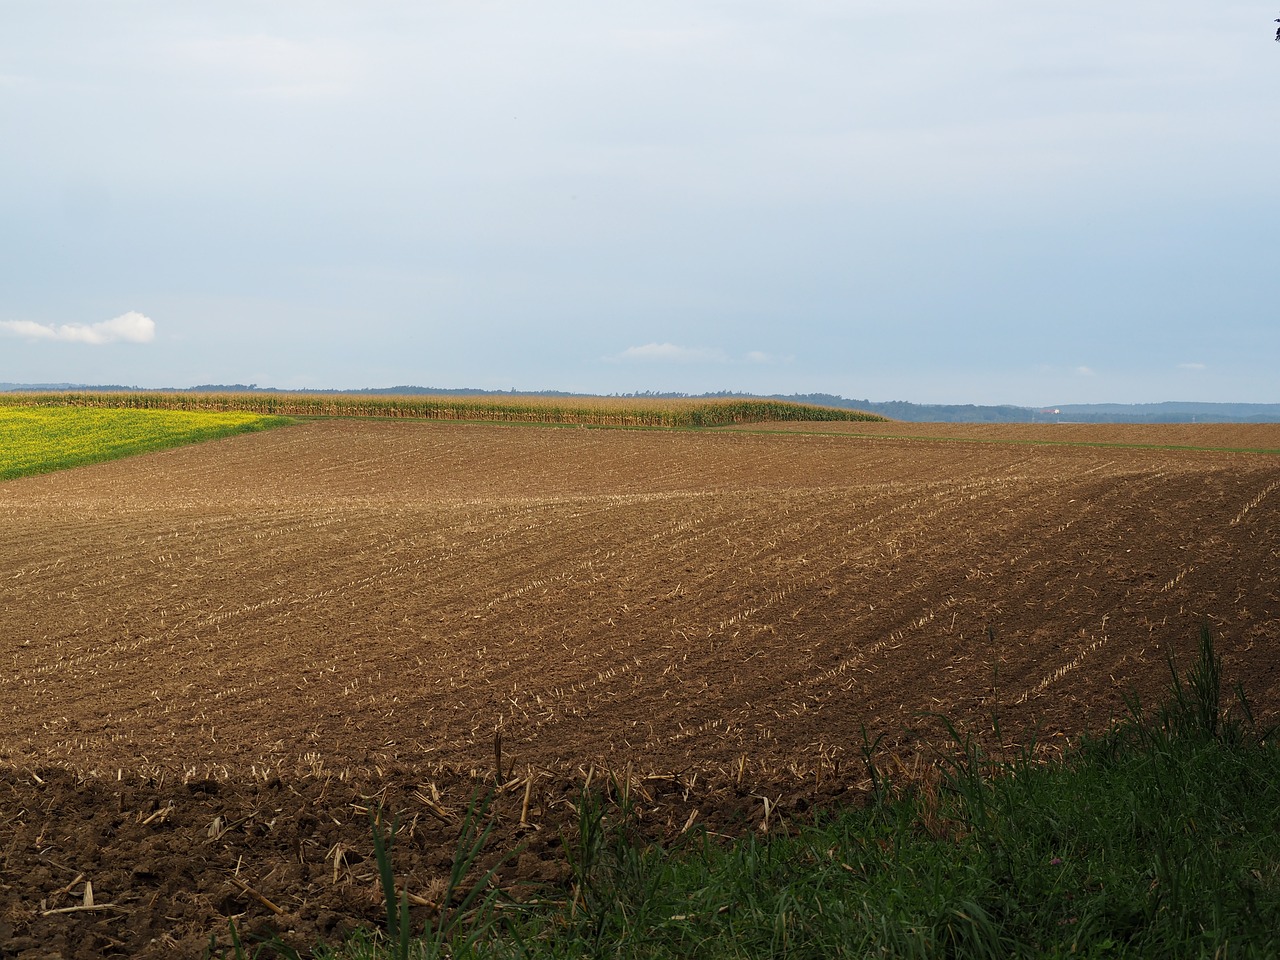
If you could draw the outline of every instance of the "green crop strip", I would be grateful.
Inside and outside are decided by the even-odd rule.
[[[268,417],[255,414],[58,407],[31,408],[0,406],[0,480],[38,474],[280,425],[289,422],[286,418]]]

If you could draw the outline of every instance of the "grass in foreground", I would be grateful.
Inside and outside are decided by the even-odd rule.
[[[1280,752],[1270,734],[1256,729],[1243,695],[1229,713],[1221,701],[1218,660],[1206,631],[1197,664],[1184,678],[1174,672],[1168,703],[1151,717],[1133,702],[1130,715],[1105,735],[1085,741],[1060,763],[991,759],[974,740],[954,730],[954,749],[930,780],[896,784],[885,780],[866,751],[876,791],[868,807],[844,810],[785,835],[747,836],[729,846],[702,835],[673,850],[637,842],[629,810],[588,795],[581,800],[578,836],[566,838],[574,872],[570,889],[549,892],[538,904],[509,903],[480,879],[453,887],[454,897],[419,941],[405,936],[407,917],[387,885],[387,930],[315,954],[337,960],[455,957],[749,958],[754,957],[1268,957],[1280,954]],[[482,828],[474,820],[459,839],[454,878],[472,874]],[[384,885],[390,878],[390,851],[379,850]],[[255,955],[237,944],[234,956]]]
[[[287,419],[256,414],[57,407],[26,408],[0,405],[0,480],[48,472],[280,425]]]

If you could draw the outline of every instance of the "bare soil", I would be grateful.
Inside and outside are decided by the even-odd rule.
[[[1171,654],[1189,664],[1202,624],[1212,628],[1231,683],[1242,680],[1263,722],[1279,717],[1280,457],[1177,447],[1280,448],[1275,427],[1119,428],[1027,428],[857,424],[838,430],[687,433],[332,420],[0,484],[0,956],[199,956],[233,915],[245,929],[307,945],[380,917],[367,810],[381,806],[404,821],[394,866],[423,920],[442,889],[463,811],[479,785],[502,782],[493,855],[526,844],[500,872],[504,885],[562,882],[575,802],[586,780],[628,790],[653,836],[676,836],[693,819],[726,834],[856,798],[866,783],[861,744],[882,736],[882,755],[902,764],[946,747],[939,714],[990,737],[993,714],[1009,747],[1033,742],[1050,751],[1124,712],[1128,693],[1154,704],[1167,684]]]

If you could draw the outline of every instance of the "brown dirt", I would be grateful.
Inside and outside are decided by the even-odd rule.
[[[1267,451],[1280,454],[1280,423],[1234,424],[1082,424],[1078,423],[992,424],[970,423],[919,423],[888,421],[880,422],[797,423],[780,422],[761,424],[746,428],[723,428],[770,432],[801,432],[890,438],[934,439],[1013,443],[1034,443],[1101,444],[1172,448],[1186,447],[1241,451]]]
[[[0,956],[198,955],[228,918],[308,944],[379,916],[366,809],[380,802],[407,822],[395,865],[408,890],[428,902],[438,895],[458,828],[448,820],[494,772],[498,733],[504,771],[496,852],[523,838],[529,847],[503,871],[504,882],[560,880],[573,800],[586,777],[627,781],[653,834],[677,834],[691,814],[721,830],[760,824],[767,796],[788,815],[859,791],[863,731],[903,758],[941,742],[937,713],[986,731],[998,710],[1007,742],[1056,746],[1122,712],[1127,691],[1154,702],[1167,682],[1169,653],[1190,657],[1202,623],[1214,628],[1230,681],[1243,680],[1264,721],[1280,716],[1276,643],[1280,606],[1280,458],[1260,454],[782,433],[664,433],[415,423],[322,421],[0,485],[0,718]],[[1275,438],[1241,441],[1236,427],[1203,427],[1196,444],[1277,448]],[[1143,443],[1133,431],[1097,426],[1069,432],[1075,442]],[[983,428],[968,439],[1033,440],[1015,428]],[[99,909],[45,914],[82,903],[87,880]]]

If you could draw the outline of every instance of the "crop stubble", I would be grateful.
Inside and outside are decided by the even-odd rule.
[[[936,713],[985,729],[997,711],[1006,741],[1053,744],[1122,712],[1130,689],[1152,702],[1167,681],[1170,650],[1190,651],[1202,623],[1214,630],[1231,679],[1243,679],[1264,720],[1280,715],[1275,649],[1280,589],[1279,460],[1269,455],[819,436],[558,430],[445,424],[323,421],[0,485],[0,636],[6,663],[0,687],[5,729],[0,762],[13,771],[66,769],[73,785],[123,776],[155,783],[291,784],[341,778],[366,790],[387,776],[445,780],[493,772],[495,730],[510,769],[544,771],[549,785],[565,771],[597,767],[726,782],[858,781],[863,730],[903,754],[939,741]]]

